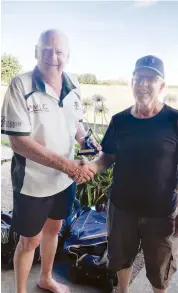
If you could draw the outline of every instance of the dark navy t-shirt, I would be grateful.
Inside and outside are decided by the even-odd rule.
[[[164,105],[161,111],[153,117],[145,119],[141,119],[134,117],[131,113],[131,108],[125,110],[113,116],[102,142],[103,152],[107,154],[116,154],[116,159],[113,174],[113,182],[110,193],[111,200],[118,208],[133,212],[138,215],[148,217],[163,217],[168,215],[175,211],[177,203],[177,197],[176,192],[177,180],[176,176],[177,172],[178,158],[178,111],[166,105]]]

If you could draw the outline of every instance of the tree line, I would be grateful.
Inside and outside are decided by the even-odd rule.
[[[7,54],[3,54],[1,57],[1,83],[6,85],[10,83],[11,79],[22,72],[22,67],[18,59],[15,57],[11,55]],[[91,73],[80,74],[73,73],[78,79],[80,84],[86,84],[105,85],[128,85],[128,81],[124,80],[123,78],[119,78],[114,80],[113,79],[103,80],[98,80],[96,76],[97,75],[95,75]],[[172,85],[173,88],[178,87],[178,86],[174,85]]]
[[[18,59],[12,55],[4,54],[1,57],[1,82],[4,84],[9,84],[12,78],[21,73],[22,69],[22,67]],[[128,82],[121,78],[117,80],[98,80],[94,74],[90,73],[80,74],[81,75],[77,74],[74,73],[74,74],[78,79],[80,84],[89,84],[108,85],[126,85],[127,83]]]

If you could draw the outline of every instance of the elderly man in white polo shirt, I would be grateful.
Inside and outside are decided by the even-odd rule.
[[[81,146],[84,142],[85,131],[82,122],[82,115],[79,85],[77,80],[63,72],[69,57],[69,46],[67,38],[60,32],[55,30],[48,30],[41,34],[35,50],[35,56],[37,60],[37,65],[34,70],[15,77],[12,81],[6,93],[2,110],[1,127],[1,132],[9,135],[14,154],[11,167],[13,190],[13,230],[21,235],[15,254],[14,263],[16,286],[16,293],[26,293],[26,283],[32,264],[35,248],[41,243],[41,257],[42,257],[40,278],[38,284],[40,288],[49,290],[55,293],[68,293],[68,288],[52,279],[52,268],[57,245],[57,236],[62,224],[62,219],[68,216],[71,212],[76,186],[72,179],[76,176],[83,181],[87,181],[94,176],[94,172],[90,164],[83,164],[79,161],[74,161],[75,138]],[[99,150],[100,146],[96,144]]]

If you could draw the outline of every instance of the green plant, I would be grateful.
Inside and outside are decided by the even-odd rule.
[[[77,197],[82,205],[92,206],[101,203],[106,202],[108,194],[109,189],[112,183],[113,170],[113,166],[103,172],[95,175],[94,179],[93,179],[86,183],[77,184]],[[107,125],[106,113],[108,111],[104,103],[106,99],[102,96],[97,94],[91,97],[93,98],[88,98],[83,101],[83,108],[88,119],[87,112],[91,110],[92,106],[94,109],[94,117],[93,136],[100,145],[105,132],[104,127],[104,120]],[[102,122],[102,127],[99,128],[96,134],[96,116],[100,115]],[[77,143],[75,147],[76,152],[75,155],[75,159],[81,159],[81,157],[77,155],[77,152],[80,148]],[[91,161],[94,157],[88,157],[88,160]]]
[[[95,75],[90,73],[85,73],[87,74],[82,74],[78,76],[79,83],[84,84],[97,84],[97,79]]]
[[[1,56],[1,79],[5,84],[9,84],[12,78],[19,74],[21,70],[21,66],[17,58],[13,56],[5,54]]]
[[[81,183],[77,185],[77,197],[82,205],[86,205],[91,206],[95,205],[98,203],[102,203],[106,201],[107,199],[109,189],[111,185],[112,181],[113,168],[111,167],[104,171],[104,172],[99,174],[99,173],[95,175],[94,179],[86,183]]]
[[[8,139],[2,138],[1,139],[1,144],[6,146],[10,147],[10,143]]]
[[[104,172],[96,174],[93,179],[88,182],[84,183],[78,183],[77,186],[77,197],[81,204],[82,205],[92,206],[97,204],[98,203],[102,203],[106,201],[107,199],[108,191],[110,187],[112,182],[113,170],[113,166],[111,166],[111,167],[104,171]],[[77,143],[75,146],[76,153],[75,154],[75,159],[81,160],[81,157],[77,155],[77,151],[81,148],[80,147]],[[99,144],[103,136],[99,135],[96,135],[97,139],[98,137],[97,141]],[[91,156],[92,157],[88,157],[89,162],[90,161],[94,158]]]

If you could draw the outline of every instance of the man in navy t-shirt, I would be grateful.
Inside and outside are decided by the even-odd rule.
[[[108,266],[113,270],[118,272],[120,288],[120,293],[127,293],[132,270],[132,265],[141,244],[144,253],[147,276],[155,292],[164,293],[168,286],[170,278],[176,269],[175,257],[176,237],[176,217],[177,197],[176,190],[177,180],[176,176],[178,161],[178,111],[160,102],[158,98],[165,85],[164,80],[164,69],[163,62],[158,58],[154,56],[146,56],[137,60],[133,74],[132,85],[133,92],[135,99],[135,105],[113,116],[102,142],[102,152],[99,157],[94,160],[93,165],[95,171],[99,172],[108,167],[114,162],[113,182],[110,192],[110,200],[108,216]]]

